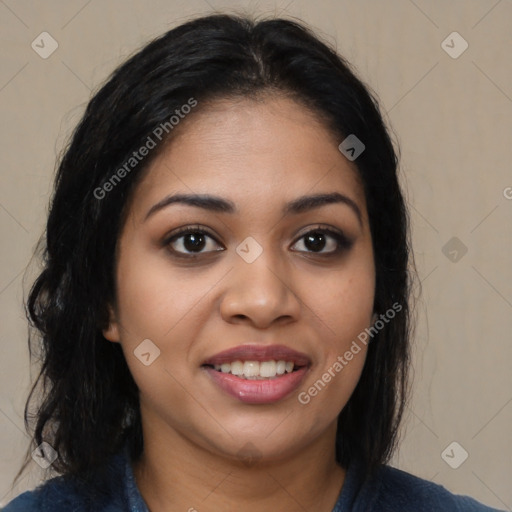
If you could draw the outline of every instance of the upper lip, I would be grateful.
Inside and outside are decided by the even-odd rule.
[[[237,360],[246,361],[263,361],[276,360],[291,361],[297,366],[308,366],[311,362],[310,358],[305,354],[292,349],[283,345],[269,345],[243,344],[220,352],[204,361],[203,365],[217,365],[225,363],[230,363]]]

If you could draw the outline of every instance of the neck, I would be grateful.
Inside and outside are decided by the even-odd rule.
[[[334,453],[336,427],[335,423],[328,433],[290,457],[269,461],[248,458],[243,461],[221,456],[191,442],[169,427],[164,431],[144,425],[144,450],[139,460],[133,463],[133,471],[140,491],[151,512],[170,511],[208,512],[239,509],[248,512],[272,510],[332,512],[345,478],[345,470],[336,463]]]

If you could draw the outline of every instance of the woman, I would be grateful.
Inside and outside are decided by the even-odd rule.
[[[488,507],[386,465],[393,450],[406,397],[411,325],[408,301],[411,284],[407,214],[397,178],[397,157],[375,100],[344,60],[300,24],[279,19],[258,22],[231,16],[209,16],[179,26],[145,47],[119,68],[92,99],[61,162],[47,226],[45,267],[30,292],[28,307],[31,320],[42,336],[42,401],[36,414],[35,453],[61,475],[11,501],[5,511],[253,511],[265,509],[292,511],[492,511]]]

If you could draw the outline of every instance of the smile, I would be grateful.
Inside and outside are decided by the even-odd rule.
[[[287,361],[281,360],[277,361],[273,360],[258,362],[260,361],[242,361],[239,360],[228,363],[218,364],[214,365],[214,369],[223,373],[230,374],[243,378],[251,380],[256,380],[267,379],[293,372],[295,365],[293,361]]]
[[[300,386],[311,365],[311,360],[307,355],[282,345],[266,345],[248,344],[226,350],[204,361],[202,367],[216,387],[231,397],[248,404],[267,404],[276,402],[285,398]]]

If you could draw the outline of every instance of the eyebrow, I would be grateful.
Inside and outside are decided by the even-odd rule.
[[[232,201],[220,197],[207,194],[172,194],[164,198],[150,208],[146,215],[144,220],[147,220],[150,216],[172,204],[183,204],[204,209],[213,212],[234,214],[239,211]],[[350,207],[356,215],[360,224],[362,225],[362,214],[360,209],[356,203],[350,198],[337,192],[301,196],[285,204],[282,211],[284,216],[303,213],[326,205],[339,203],[344,204]]]

